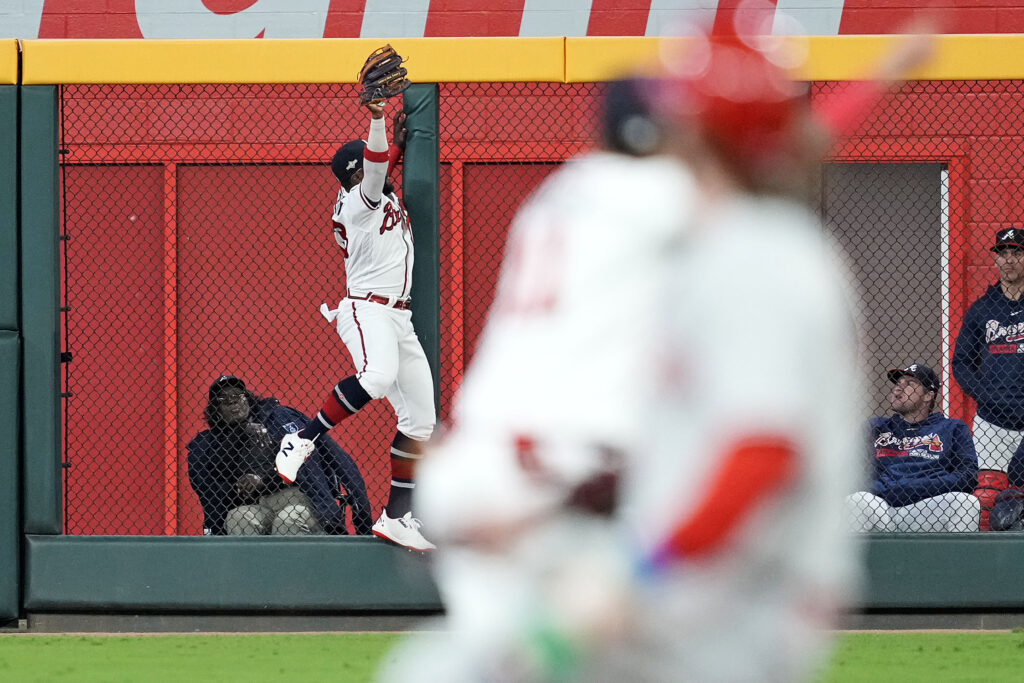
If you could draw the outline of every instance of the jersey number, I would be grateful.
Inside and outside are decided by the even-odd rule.
[[[333,230],[335,239],[338,245],[341,247],[344,258],[349,259],[347,232],[344,225],[333,220]]]
[[[502,313],[518,315],[533,315],[549,313],[556,308],[563,280],[562,273],[565,267],[565,253],[564,236],[557,226],[530,226],[534,229],[522,230],[509,244],[498,302]]]

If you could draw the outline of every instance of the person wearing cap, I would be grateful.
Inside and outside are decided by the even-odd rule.
[[[972,493],[977,485],[978,460],[969,428],[963,421],[947,417],[934,409],[940,387],[939,378],[932,368],[918,362],[905,367],[890,370],[887,377],[894,385],[890,397],[893,414],[887,417],[873,417],[868,424],[872,470],[869,490],[853,493],[846,499],[850,524],[855,531],[900,532],[967,532],[979,530],[981,503]]]
[[[992,248],[999,280],[968,308],[956,340],[952,363],[954,377],[966,394],[976,401],[977,408],[972,427],[980,468],[978,495],[983,499],[983,528],[987,527],[987,513],[997,493],[1008,485],[1007,472],[1011,458],[1024,447],[1024,296],[1024,227],[1012,227],[997,230]]]
[[[432,447],[419,468],[416,503],[436,542],[435,577],[447,605],[444,631],[452,637],[418,636],[415,641],[429,640],[428,653],[398,657],[384,681],[534,680],[503,669],[506,651],[531,611],[549,607],[549,582],[567,563],[590,557],[602,543],[617,544],[610,510],[623,453],[638,441],[644,423],[641,395],[653,356],[646,347],[663,303],[660,297],[666,255],[674,240],[684,235],[696,197],[692,175],[678,160],[666,154],[664,130],[651,113],[643,91],[655,84],[639,76],[608,82],[600,99],[599,146],[578,155],[543,179],[512,220],[493,306],[452,408],[452,429]]]
[[[344,298],[332,310],[325,302],[319,312],[331,323],[349,352],[355,372],[343,378],[328,392],[315,418],[298,433],[285,435],[275,460],[278,473],[286,480],[294,479],[319,438],[374,400],[386,399],[395,411],[398,425],[390,446],[391,483],[387,502],[373,526],[373,535],[414,551],[429,552],[435,547],[421,532],[421,521],[413,516],[412,505],[416,465],[435,426],[434,384],[430,367],[412,322],[411,298],[414,257],[413,232],[409,216],[389,177],[390,168],[400,154],[406,138],[405,116],[400,110],[393,119],[396,144],[388,144],[384,115],[385,101],[373,101],[364,105],[371,115],[367,140],[353,140],[343,145],[332,158],[331,168],[341,185],[332,215],[334,236],[344,259],[346,289]]]
[[[295,433],[309,421],[306,416],[271,397],[257,397],[237,376],[221,375],[211,384],[204,415],[208,428],[195,436],[187,445],[189,481],[204,511],[204,535],[296,535],[315,533],[346,534],[346,509],[341,500],[351,506],[353,526],[359,534],[370,534],[370,506],[362,476],[351,457],[329,438],[321,441],[294,484],[288,484],[278,477],[274,467],[274,456],[280,439],[287,433]]]
[[[421,508],[440,534],[441,585],[455,630],[420,650],[407,650],[408,669],[388,680],[799,680],[806,675],[856,572],[852,541],[842,526],[842,497],[855,487],[858,372],[853,315],[835,253],[814,213],[791,197],[807,193],[826,145],[811,115],[806,85],[790,80],[764,50],[740,40],[708,41],[686,52],[687,63],[671,65],[668,75],[632,84],[634,102],[607,103],[604,149],[570,162],[542,184],[513,221],[501,281],[485,334],[461,389],[459,429],[423,462],[419,491],[435,503]],[[602,545],[601,523],[566,507],[569,483],[594,470],[580,436],[624,439],[618,503],[611,508],[615,542]],[[439,640],[456,652],[455,640],[474,647],[471,673],[451,666],[466,654],[435,661]],[[497,439],[525,417],[538,426],[518,439]],[[524,555],[534,563],[533,577],[505,569]],[[480,545],[478,570],[470,574],[465,546]],[[464,474],[466,470],[498,492],[489,498]],[[829,367],[826,383],[807,367]],[[504,644],[488,658],[482,644]],[[645,160],[642,149],[662,152]]]
[[[595,617],[596,598],[576,607],[577,632],[565,628],[572,612],[553,598],[549,629],[566,634],[559,644],[586,662],[577,680],[810,681],[858,580],[857,546],[843,525],[843,498],[857,486],[861,371],[857,350],[857,309],[843,259],[807,202],[831,133],[844,128],[864,107],[847,101],[842,112],[813,110],[806,85],[787,76],[788,53],[767,24],[759,30],[697,37],[667,70],[667,85],[654,93],[655,113],[670,121],[671,144],[698,179],[698,201],[692,226],[668,253],[670,277],[659,292],[661,326],[654,333],[653,391],[643,408],[648,419],[629,466],[620,509],[633,568],[626,595],[617,602],[604,595],[602,618]],[[612,637],[585,651],[571,648],[603,627]],[[886,62],[897,65],[914,62],[916,46]],[[613,591],[623,578],[610,567],[604,585]],[[888,85],[880,83],[869,93],[876,102]],[[759,12],[739,10],[734,18],[756,18]],[[594,569],[587,567],[588,586],[596,582]]]

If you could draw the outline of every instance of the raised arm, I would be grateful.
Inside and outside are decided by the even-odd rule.
[[[379,204],[388,173],[390,157],[384,117],[384,102],[370,102],[364,106],[372,112],[363,165],[364,175],[359,187],[363,198],[369,206],[375,207]]]

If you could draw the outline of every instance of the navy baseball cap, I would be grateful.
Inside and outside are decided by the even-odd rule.
[[[939,378],[933,369],[923,364],[914,363],[904,368],[890,369],[887,374],[889,381],[896,384],[902,376],[909,376],[915,378],[927,389],[931,391],[938,391],[940,386]]]
[[[1004,248],[1013,247],[1024,249],[1024,228],[1008,228],[997,231],[994,245],[990,251],[997,252]]]
[[[225,389],[231,387],[236,387],[245,391],[247,388],[243,380],[235,376],[229,375],[220,375],[211,385],[209,389],[209,399],[211,402]]]
[[[331,161],[332,172],[340,182],[347,184],[349,179],[355,172],[363,167],[363,160],[366,144],[365,140],[354,140],[347,143],[337,150]]]

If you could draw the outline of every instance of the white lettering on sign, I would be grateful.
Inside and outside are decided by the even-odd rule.
[[[210,10],[202,0],[179,0],[171,4],[164,0],[136,0],[136,10],[139,28],[145,38],[162,39],[200,39],[265,38],[323,38],[330,0],[258,0],[247,8],[230,14],[217,13]]]

